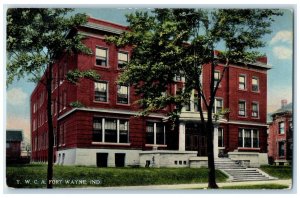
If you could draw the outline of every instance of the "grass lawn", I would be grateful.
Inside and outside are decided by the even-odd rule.
[[[261,166],[260,169],[264,171],[270,175],[274,177],[277,177],[279,179],[292,179],[292,167],[290,166],[274,166],[269,165],[265,166]]]
[[[123,186],[146,185],[173,184],[205,183],[207,183],[208,177],[208,168],[101,168],[93,167],[71,166],[54,166],[54,187],[62,188],[67,187],[78,187],[95,186],[99,187],[110,186]],[[30,165],[7,166],[7,184],[9,187],[22,188],[45,188],[46,186],[47,165],[30,164]],[[216,173],[217,182],[224,182],[228,177],[218,170]]]

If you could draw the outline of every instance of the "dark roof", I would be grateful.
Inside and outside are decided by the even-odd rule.
[[[290,103],[288,104],[283,107],[282,107],[274,112],[273,111],[272,116],[276,114],[279,114],[287,112],[292,112],[293,110],[293,105],[294,104]]]
[[[17,141],[22,141],[23,139],[23,137],[22,130],[6,130],[6,142]]]
[[[273,118],[271,118],[277,114],[281,114],[290,112],[291,114],[293,111],[293,105],[294,104],[290,103],[288,104],[283,107],[282,107],[271,113],[268,113],[267,116],[267,123],[271,123],[273,120]]]

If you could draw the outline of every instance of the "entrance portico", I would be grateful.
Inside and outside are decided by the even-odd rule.
[[[184,121],[180,121],[179,126],[179,151],[198,151],[198,156],[207,156],[207,150],[206,137],[207,137],[205,132],[201,130],[201,125],[198,120],[188,120]],[[217,158],[219,153],[218,142],[218,126],[216,125],[214,126],[213,137],[214,153],[214,157]]]

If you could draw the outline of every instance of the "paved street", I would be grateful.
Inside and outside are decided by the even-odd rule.
[[[190,189],[205,188],[207,187],[207,183],[200,183],[196,184],[186,184],[166,185],[158,185],[138,186],[132,186],[112,187],[104,187],[100,189],[102,190],[106,189],[109,190],[165,190],[184,189]],[[219,188],[220,187],[229,186],[251,185],[266,184],[277,184],[288,185],[291,189],[292,181],[290,180],[270,180],[268,181],[257,181],[237,182],[230,182],[218,183]]]

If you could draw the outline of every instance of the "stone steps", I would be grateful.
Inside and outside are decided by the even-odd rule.
[[[218,158],[220,159],[215,159],[215,165],[216,169],[218,169],[222,171],[229,176],[229,177],[232,182],[247,181],[264,181],[273,179],[275,178],[272,178],[265,173],[260,170],[253,168],[247,168],[236,162],[231,160],[228,158]]]

